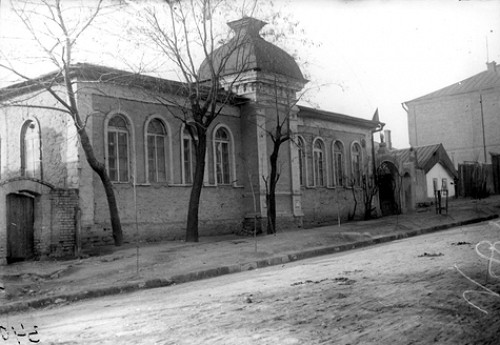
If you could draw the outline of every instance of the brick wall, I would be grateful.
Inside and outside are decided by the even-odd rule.
[[[354,205],[352,191],[350,188],[340,187],[335,188],[304,188],[302,192],[302,204],[304,215],[304,226],[312,226],[326,223],[337,222],[339,213],[341,221],[347,220],[349,214],[354,211]],[[355,190],[358,202],[356,212],[356,217],[359,218],[363,216],[362,189],[356,188]]]
[[[136,190],[138,230],[141,238],[147,241],[153,241],[184,238],[188,203],[191,186],[137,186]],[[202,191],[199,214],[199,230],[200,236],[229,233],[237,231],[241,224],[244,214],[241,205],[244,197],[242,188],[235,188],[231,186],[205,187]],[[134,187],[128,184],[116,184],[115,189],[116,196],[119,201],[119,210],[124,233],[124,242],[131,242],[136,240],[136,205],[134,201]],[[98,239],[108,242],[111,238],[111,230],[103,230],[109,228],[108,221],[109,215],[105,197],[98,192],[96,202],[96,223],[102,225],[94,227],[91,242],[95,243]]]
[[[352,176],[352,170],[351,147],[354,142],[365,145],[362,149],[362,165],[363,173],[369,175],[372,169],[371,164],[371,140],[369,130],[347,124],[333,122],[316,119],[305,118],[299,123],[298,132],[305,141],[305,166],[305,184],[302,189],[302,210],[304,214],[304,226],[337,221],[339,213],[341,220],[346,220],[349,213],[353,213],[354,203],[352,190],[347,187]],[[313,155],[313,141],[317,138],[321,138],[324,144],[325,164],[324,170],[325,176],[325,186],[314,186]],[[344,150],[344,186],[334,186],[333,143],[338,140],[342,143]],[[363,213],[362,192],[361,188],[355,188],[358,203],[356,213],[356,217],[361,217]],[[378,197],[374,197],[375,204]]]
[[[95,152],[99,160],[105,161],[105,120],[115,113],[123,113],[129,121],[129,164],[130,180],[125,183],[114,183],[115,194],[117,199],[125,242],[135,241],[138,232],[141,240],[152,241],[169,239],[184,238],[188,203],[191,186],[182,184],[182,122],[177,118],[184,115],[175,107],[168,108],[145,96],[139,99],[131,90],[120,90],[117,86],[116,90],[107,90],[110,96],[96,95],[87,95],[85,99],[91,99],[92,109],[86,109],[93,112],[92,121],[92,134]],[[207,186],[203,189],[199,216],[200,235],[234,232],[240,226],[243,219],[244,184],[247,180],[245,165],[241,159],[240,123],[239,114],[234,107],[227,106],[208,130],[205,181]],[[86,162],[82,162],[80,204],[82,208],[82,240],[85,246],[113,243],[107,202],[101,182],[97,175],[89,172],[90,168]],[[147,181],[145,135],[146,122],[153,116],[164,122],[168,129],[167,167],[168,181],[156,183]],[[216,186],[213,134],[215,128],[223,124],[231,133],[233,139],[230,157],[231,185]],[[134,197],[133,173],[137,169],[136,194]],[[137,227],[136,222],[136,203],[137,205]],[[114,93],[119,97],[110,97]]]
[[[74,189],[55,189],[51,191],[52,217],[52,226],[50,244],[50,251],[49,255],[55,257],[62,257],[71,256],[74,254],[75,244],[75,234],[77,222],[77,212],[79,205],[78,190]]]
[[[135,241],[138,233],[142,240],[153,241],[165,239],[184,238],[190,186],[182,185],[181,123],[178,118],[183,116],[178,108],[162,106],[147,96],[140,97],[131,90],[117,88],[103,92],[108,96],[98,95],[86,96],[93,109],[86,110],[92,113],[92,134],[96,154],[101,160],[105,160],[105,123],[112,113],[123,113],[130,123],[130,172],[137,168],[136,196],[131,182],[114,184],[126,243]],[[243,221],[254,213],[251,183],[257,196],[257,212],[262,218],[266,215],[265,188],[261,178],[268,173],[268,162],[271,143],[263,128],[272,129],[274,110],[259,104],[248,103],[240,109],[228,106],[209,128],[207,156],[206,186],[202,193],[200,209],[200,236],[240,231]],[[341,124],[326,120],[303,120],[299,122],[298,133],[303,135],[307,142],[308,178],[312,179],[312,140],[319,136],[325,140],[326,186],[307,193],[305,209],[308,219],[321,219],[332,216],[328,207],[316,206],[332,200],[332,175],[331,147],[333,140],[342,140],[345,150],[345,172],[350,175],[350,150],[352,142],[367,143],[363,157],[367,159],[366,152],[370,150],[369,130],[350,124]],[[82,208],[82,240],[89,245],[111,244],[112,240],[107,203],[100,181],[95,174],[89,174],[87,162],[82,162],[80,204]],[[168,183],[148,183],[147,176],[145,150],[145,123],[153,115],[162,119],[169,127],[169,146],[168,168],[171,173]],[[292,171],[299,162],[291,162],[292,150],[291,145],[283,145],[280,151],[280,166],[282,175],[279,181],[277,195],[277,217],[294,225],[303,212],[295,212],[300,207],[300,189],[292,190]],[[233,184],[226,186],[215,186],[215,173],[212,134],[214,128],[221,124],[228,127],[234,139],[234,171],[231,177]]]
[[[60,188],[75,188],[78,184],[78,156],[77,152],[78,142],[75,128],[71,119],[67,114],[53,110],[32,108],[6,107],[0,111],[0,136],[2,140],[1,180],[4,180],[21,176],[21,130],[27,121],[31,121],[37,124],[40,136],[41,172],[37,177],[50,184]],[[57,103],[47,92],[34,96],[24,96],[32,105],[43,104],[49,107],[58,107]]]
[[[65,256],[72,253],[74,244],[74,219],[67,214],[74,214],[72,210],[77,203],[74,190],[78,185],[79,171],[78,138],[75,127],[70,117],[66,114],[55,110],[34,108],[5,107],[0,110],[0,135],[2,142],[0,183],[3,183],[0,193],[0,210],[4,210],[6,206],[6,195],[10,193],[28,193],[34,197],[34,252],[37,257],[43,257],[48,255]],[[22,129],[30,121],[39,128],[40,142],[41,168],[33,180],[23,176],[21,169],[21,137]],[[48,107],[58,107],[58,104],[50,94],[46,93],[19,96],[34,106],[41,104]],[[6,237],[6,212],[0,212],[0,258],[5,257]]]
[[[491,163],[489,152],[500,152],[500,116],[500,92],[494,91],[483,91],[481,95],[477,92],[428,100],[417,101],[408,103],[408,121],[410,145],[419,146],[442,143],[456,167],[463,161],[473,161],[484,162],[484,154],[483,133],[486,143],[486,162]],[[482,98],[482,110],[480,100]]]

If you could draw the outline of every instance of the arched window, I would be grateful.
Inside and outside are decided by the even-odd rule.
[[[214,140],[215,150],[215,154],[216,176],[217,184],[230,184],[230,138],[229,134],[225,128],[220,128],[216,131]]]
[[[193,138],[191,134],[189,129],[185,127],[183,131],[183,136],[182,140],[183,146],[183,182],[186,184],[191,184],[193,183],[195,167],[196,167],[196,158],[195,145],[193,141]],[[192,131],[194,135],[195,141],[197,138],[196,133],[194,128],[192,126]]]
[[[362,169],[361,160],[362,156],[361,155],[361,148],[359,144],[355,142],[352,146],[351,158],[352,160],[352,169],[354,181],[356,186],[361,186],[362,171],[360,170]]]
[[[115,115],[109,120],[108,127],[108,170],[111,181],[122,182],[129,182],[129,134],[126,120],[123,116]]]
[[[297,146],[298,144],[298,151],[299,167],[299,171],[300,185],[303,186],[305,185],[305,143],[303,138],[302,137],[298,137]]]
[[[21,171],[23,176],[37,178],[41,178],[41,159],[40,130],[37,122],[30,120],[24,123],[21,133]]]
[[[167,140],[167,132],[163,123],[158,119],[154,119],[149,122],[147,129],[147,146],[148,168],[148,176],[149,182],[166,182],[167,180],[166,166]]]
[[[344,149],[343,144],[339,141],[335,141],[334,144],[333,156],[334,166],[334,185],[339,186],[343,186],[344,184],[344,173],[345,175],[344,168]]]
[[[314,172],[314,178],[315,186],[325,186],[325,170],[324,172],[325,165],[324,156],[325,158],[324,149],[324,143],[320,140],[316,140],[314,143],[313,150]]]

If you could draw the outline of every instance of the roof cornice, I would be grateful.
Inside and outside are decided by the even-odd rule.
[[[171,94],[184,97],[189,97],[189,87],[187,83],[159,78],[142,74],[125,71],[109,67],[85,63],[78,63],[70,66],[70,77],[80,82],[101,82],[107,84],[113,84],[118,86],[135,87],[141,87],[149,91]],[[59,84],[63,82],[63,77],[60,70],[51,72],[29,80],[10,85],[4,88],[0,89],[0,100],[5,100],[29,93],[45,89],[55,84]],[[247,99],[234,94],[230,94],[230,100],[229,104],[235,105],[245,103]],[[201,86],[201,90],[203,94],[208,94],[209,88]],[[221,89],[221,93],[227,96],[227,91]]]
[[[376,128],[386,124],[378,121],[369,120],[351,116],[332,112],[327,111],[298,105],[299,109],[298,117],[303,117],[314,118],[323,120],[334,121],[352,125],[361,126],[367,128]]]

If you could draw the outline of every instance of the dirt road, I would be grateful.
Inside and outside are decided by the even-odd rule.
[[[492,242],[500,240],[500,227],[490,224],[459,228],[382,245],[294,263],[170,287],[87,301],[19,314],[0,317],[1,344],[28,344],[39,340],[40,344],[301,344],[500,344],[500,297],[491,293],[477,294],[485,290],[460,274],[455,265],[470,278],[495,292],[500,293],[500,281],[486,274],[487,261],[478,257],[474,245],[483,239]],[[486,312],[481,311],[465,301],[462,295],[465,290],[477,291],[466,294],[472,303]],[[500,267],[493,267],[499,274]]]

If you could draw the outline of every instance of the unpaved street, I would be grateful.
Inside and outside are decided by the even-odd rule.
[[[457,265],[468,277],[500,293],[500,281],[486,275],[487,262],[476,254],[474,245],[481,240],[500,241],[500,228],[491,224],[482,224],[477,226],[465,227],[358,250],[294,263],[175,286],[92,300],[14,315],[0,316],[0,324],[10,331],[3,330],[1,344],[27,344],[39,339],[41,344],[307,344],[500,344],[500,298],[491,294],[468,293],[471,302],[489,313],[482,313],[464,300],[461,294],[467,290],[481,291],[480,287],[463,277],[453,266]],[[21,334],[16,337],[11,327]],[[21,322],[26,335],[22,335]]]

